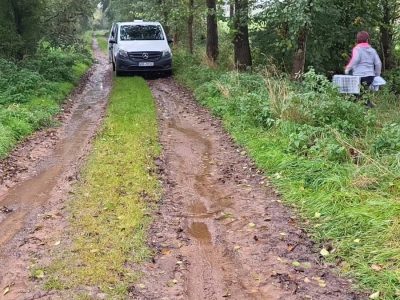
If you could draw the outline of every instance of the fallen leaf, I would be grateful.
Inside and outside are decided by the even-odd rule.
[[[380,295],[380,292],[378,292],[380,291],[376,292],[370,295],[369,298],[370,299],[379,299]]]
[[[242,247],[239,246],[236,246],[235,245],[234,250],[238,250]]]
[[[9,293],[10,291],[10,287],[6,287],[3,291],[3,295],[5,295]]]
[[[319,286],[324,288],[327,285],[325,281],[319,277],[313,277],[312,279],[316,280]]]
[[[317,212],[315,214],[315,218],[320,218],[321,217],[321,213]]]
[[[255,228],[256,226],[257,225],[253,223],[250,223],[247,225],[251,228]]]
[[[381,266],[376,264],[372,264],[371,266],[371,270],[372,268],[374,271],[378,271],[377,272],[382,270],[382,267]]]
[[[54,244],[54,246],[57,246],[61,244],[61,241],[56,241]]]
[[[354,243],[360,243],[360,239],[356,239],[355,238]]]
[[[34,271],[33,277],[37,279],[41,279],[44,278],[45,275],[44,270],[40,269],[38,269]]]
[[[162,255],[170,255],[171,254],[171,250],[169,249],[162,249],[161,252]]]
[[[304,280],[305,283],[310,283],[311,282],[309,278],[307,277],[305,277]]]
[[[294,267],[299,267],[301,265],[300,262],[296,261],[293,261],[292,264]]]
[[[143,284],[139,284],[138,287],[141,289],[143,289],[147,287]]]
[[[90,250],[91,253],[95,253],[99,252],[99,249],[94,249]]]
[[[320,252],[320,254],[324,257],[330,256],[328,255],[330,254],[329,251],[327,249],[323,248]]]

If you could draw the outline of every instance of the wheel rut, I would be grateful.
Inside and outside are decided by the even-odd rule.
[[[42,298],[53,299],[45,293],[34,287],[34,283],[30,278],[30,269],[40,260],[45,260],[52,248],[62,243],[55,240],[66,227],[65,212],[65,201],[72,189],[72,185],[77,179],[81,167],[91,148],[91,142],[101,124],[108,101],[108,96],[111,89],[111,73],[106,56],[102,54],[95,41],[94,48],[96,62],[80,85],[70,96],[63,108],[63,112],[58,117],[61,125],[57,128],[52,128],[36,133],[13,152],[6,160],[0,161],[0,207],[8,208],[9,214],[0,213],[0,280],[0,299],[35,299]]]
[[[158,163],[165,188],[163,198],[151,229],[150,245],[156,251],[152,262],[143,267],[143,280],[130,288],[130,298],[136,299],[357,299],[361,296],[351,291],[351,283],[334,275],[333,267],[322,263],[315,246],[301,228],[298,220],[282,205],[278,195],[261,173],[224,131],[220,122],[211,116],[208,111],[198,105],[189,91],[176,84],[173,79],[156,79],[148,82],[158,105],[161,142],[163,146],[163,156]]]

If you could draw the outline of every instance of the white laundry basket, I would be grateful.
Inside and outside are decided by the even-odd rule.
[[[339,92],[341,93],[348,94],[359,94],[360,92],[360,85],[361,85],[359,76],[343,75],[334,75],[332,80],[333,84],[337,86],[339,88]]]

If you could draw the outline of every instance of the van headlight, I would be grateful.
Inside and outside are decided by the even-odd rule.
[[[121,49],[118,51],[118,54],[119,56],[124,58],[128,58],[128,54],[125,50]]]
[[[162,53],[162,57],[165,58],[167,58],[172,56],[171,51],[167,50],[164,50]]]

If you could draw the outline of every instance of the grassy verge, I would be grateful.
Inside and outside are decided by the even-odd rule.
[[[104,53],[108,53],[108,33],[109,35],[108,31],[96,31],[95,33],[94,31],[94,36],[95,36],[98,42],[100,48]]]
[[[88,57],[72,47],[68,49],[52,48],[49,44],[43,43],[35,55],[18,62],[8,61],[0,58],[0,159],[6,157],[18,142],[39,129],[53,124],[53,116],[59,112],[60,105],[92,64]]]
[[[98,36],[100,37],[97,37],[98,43],[100,48],[104,53],[108,53],[108,42],[106,38],[102,36]]]
[[[296,86],[282,78],[273,78],[266,73],[242,74],[206,68],[195,59],[176,53],[176,78],[195,91],[197,99],[212,110],[214,114],[222,118],[227,129],[239,144],[243,145],[260,168],[264,169],[282,193],[285,201],[296,209],[306,222],[308,230],[318,243],[332,245],[325,254],[327,260],[338,265],[342,272],[357,279],[358,287],[380,293],[380,299],[397,299],[400,294],[400,174],[399,151],[400,135],[397,130],[400,119],[398,114],[399,104],[395,96],[385,91],[372,97],[377,104],[377,109],[368,111],[360,104],[351,102],[339,96],[323,78],[311,72],[302,86]]]
[[[115,78],[109,109],[104,127],[94,144],[94,150],[83,173],[81,182],[77,188],[76,194],[70,206],[70,219],[71,227],[69,231],[72,244],[58,254],[58,258],[46,271],[47,276],[46,285],[47,289],[56,289],[77,291],[86,286],[98,287],[112,299],[125,299],[129,285],[140,275],[134,271],[132,264],[144,261],[149,255],[149,250],[146,245],[146,233],[150,220],[149,213],[160,196],[160,188],[158,178],[150,171],[155,169],[154,160],[160,153],[160,147],[158,143],[158,136],[155,105],[150,91],[145,81],[141,78]],[[78,295],[73,296],[85,298],[85,294]]]

